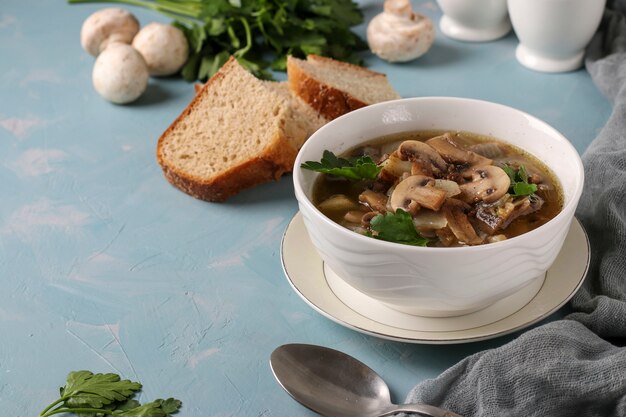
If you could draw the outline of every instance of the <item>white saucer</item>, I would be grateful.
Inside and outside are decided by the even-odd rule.
[[[537,288],[541,283],[541,279],[530,284],[525,290],[506,298],[483,310],[463,316],[438,318],[414,316],[394,310],[377,301],[370,298],[351,287],[324,265],[308,236],[300,212],[294,216],[286,230],[281,245],[282,265],[289,282],[298,295],[314,309],[328,318],[348,328],[381,338],[411,343],[442,344],[462,343],[489,339],[517,331],[538,322],[563,306],[576,292],[582,284],[587,272],[590,253],[588,240],[584,230],[577,220],[573,222],[562,249],[555,262],[548,271],[538,292]]]
[[[427,317],[410,314],[396,310],[364,294],[348,284],[325,264],[323,269],[326,282],[334,294],[347,306],[356,312],[366,317],[374,318],[378,323],[401,329],[434,332],[445,332],[465,330],[487,325],[505,318],[516,312],[529,303],[539,292],[545,281],[545,273],[533,280],[527,285],[509,296],[505,297],[484,309],[467,314],[450,317]]]

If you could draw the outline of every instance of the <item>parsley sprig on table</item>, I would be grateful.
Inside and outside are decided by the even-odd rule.
[[[363,22],[363,15],[357,4],[351,0],[133,0],[67,0],[71,3],[117,3],[147,8],[161,13],[174,19],[176,25],[184,31],[190,46],[190,56],[182,71],[185,80],[204,80],[213,75],[226,61],[233,54],[244,67],[262,78],[272,78],[267,68],[282,71],[286,69],[286,55],[303,57],[309,54],[316,54],[354,63],[360,62],[357,52],[367,49],[367,44],[357,35],[350,28]]]
[[[427,246],[430,240],[421,236],[417,231],[413,223],[411,215],[402,209],[397,209],[395,213],[389,212],[375,216],[370,222],[370,229],[377,233],[372,235],[372,237],[382,240],[416,246]]]
[[[537,192],[537,185],[528,182],[528,174],[523,164],[517,170],[512,166],[504,163],[501,167],[510,178],[510,186],[508,192],[511,195],[515,197],[520,196],[527,196]]]
[[[110,373],[104,374],[82,370],[82,371],[69,372],[65,386],[60,388],[60,397],[43,410],[38,417],[47,417],[62,413],[71,413],[84,417],[102,417],[106,416],[123,417],[170,417],[178,411],[182,404],[179,400],[173,398],[165,399],[158,399],[152,402],[141,404],[132,398],[141,388],[141,384],[127,380],[122,380],[118,375]]]
[[[347,159],[338,157],[332,151],[324,150],[322,158],[320,162],[310,161],[301,164],[301,168],[312,170],[323,173],[346,178],[352,180],[372,180],[376,179],[382,168],[377,165],[369,155]]]

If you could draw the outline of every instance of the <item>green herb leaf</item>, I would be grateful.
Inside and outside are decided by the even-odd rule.
[[[512,166],[504,163],[501,167],[510,179],[510,186],[508,191],[510,195],[515,197],[531,195],[537,191],[537,185],[535,184],[528,183],[528,174],[523,164],[517,170]]]
[[[121,411],[133,409],[141,405],[136,399],[130,399],[123,402],[117,403],[113,403],[106,405],[100,409],[89,412],[83,411],[86,409],[82,408],[70,407],[66,409],[64,408],[68,414],[72,412],[77,414],[81,417],[105,417],[110,414],[113,414],[114,411]]]
[[[68,376],[66,384],[62,389],[62,397],[67,405],[73,407],[86,407],[101,408],[105,405],[115,402],[125,401],[141,388],[141,384],[127,380],[121,380],[119,376],[111,373],[105,374],[94,374],[88,371],[71,372]]]
[[[113,414],[113,416],[120,417],[171,417],[171,415],[177,413],[182,404],[180,401],[173,398],[170,398],[165,400],[159,399],[128,410],[116,410]]]
[[[301,164],[301,168],[307,169],[323,173],[346,178],[352,180],[364,180],[362,179],[372,180],[376,179],[382,168],[377,165],[369,155],[348,159],[337,157],[332,151],[324,150],[322,158],[320,162],[310,161]]]
[[[516,170],[511,166],[507,164],[503,164],[501,167],[505,172],[509,178],[511,183],[513,183],[515,182],[516,174]]]
[[[528,175],[524,165],[520,165],[520,166],[517,172],[517,177],[518,177],[520,182],[528,183]]]
[[[513,192],[509,194],[515,196],[525,196],[530,195],[536,192],[538,187],[534,184],[530,184],[523,182],[518,182],[514,184],[513,188]]]
[[[65,386],[60,389],[60,397],[39,413],[39,417],[49,417],[56,414],[65,413],[71,413],[83,417],[104,417],[108,416],[129,417],[170,417],[178,411],[182,404],[179,400],[172,398],[164,399],[158,399],[150,403],[142,404],[132,398],[141,387],[140,383],[122,379],[117,374],[95,374],[89,371],[77,371],[69,373]]]
[[[181,407],[182,406],[182,402],[174,398],[169,398],[164,400],[160,400],[161,402],[161,407],[165,412],[169,414],[173,414],[177,412]]]
[[[417,246],[427,246],[429,240],[421,236],[415,228],[411,215],[402,209],[397,209],[395,213],[388,212],[375,216],[370,222],[370,227],[372,231],[377,232],[371,236],[381,240]]]

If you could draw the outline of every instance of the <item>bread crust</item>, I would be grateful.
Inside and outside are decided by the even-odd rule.
[[[353,110],[366,106],[367,104],[348,93],[338,89],[309,76],[294,59],[288,57],[287,65],[289,86],[292,92],[301,98],[312,107],[320,114],[328,120],[332,120]],[[363,69],[364,70],[370,72],[369,70]]]
[[[292,170],[298,150],[295,144],[304,141],[299,137],[292,137],[288,135],[304,135],[304,133],[292,128],[289,122],[290,113],[286,121],[282,121],[277,132],[260,155],[256,155],[208,179],[198,177],[185,172],[169,162],[163,153],[164,143],[172,131],[196,109],[205,94],[209,94],[213,85],[228,71],[229,66],[238,65],[232,57],[197,93],[189,104],[160,137],[157,144],[157,160],[163,171],[166,179],[174,186],[193,197],[212,202],[221,202],[242,190],[266,182],[279,179],[282,174]]]
[[[269,149],[261,156],[250,159],[208,180],[192,176],[178,170],[174,167],[162,162],[159,154],[159,162],[166,178],[171,184],[186,193],[196,198],[211,202],[222,202],[246,188],[263,183],[279,179],[284,173],[292,170],[297,151],[293,151],[290,146],[277,146],[281,141],[280,137],[275,139],[276,144]]]

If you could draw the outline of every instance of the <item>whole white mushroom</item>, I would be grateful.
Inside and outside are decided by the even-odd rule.
[[[427,52],[430,48],[433,42],[435,34],[432,22],[429,18],[413,11],[409,0],[385,0],[384,7],[384,12],[377,15],[370,22],[367,29],[367,38],[369,46],[372,52],[381,58],[390,62],[403,62],[415,59]]]
[[[172,25],[157,23],[151,23],[142,28],[135,37],[132,43],[133,47],[141,53],[147,64],[150,75],[155,76],[165,76],[174,74],[180,70],[187,60],[189,49],[187,40],[182,31]]]
[[[129,103],[137,99],[145,90],[147,86],[149,77],[148,69],[146,63],[141,54],[130,45],[122,43],[116,43],[108,46],[98,57],[95,62],[92,74],[92,79],[94,87],[98,93],[106,99],[114,103],[121,104]]]
[[[135,16],[126,10],[119,8],[107,8],[98,11],[89,16],[84,22],[81,29],[81,45],[83,49],[93,56],[98,56],[109,45],[113,43],[123,43],[130,44],[135,36],[139,31],[139,23]]]

